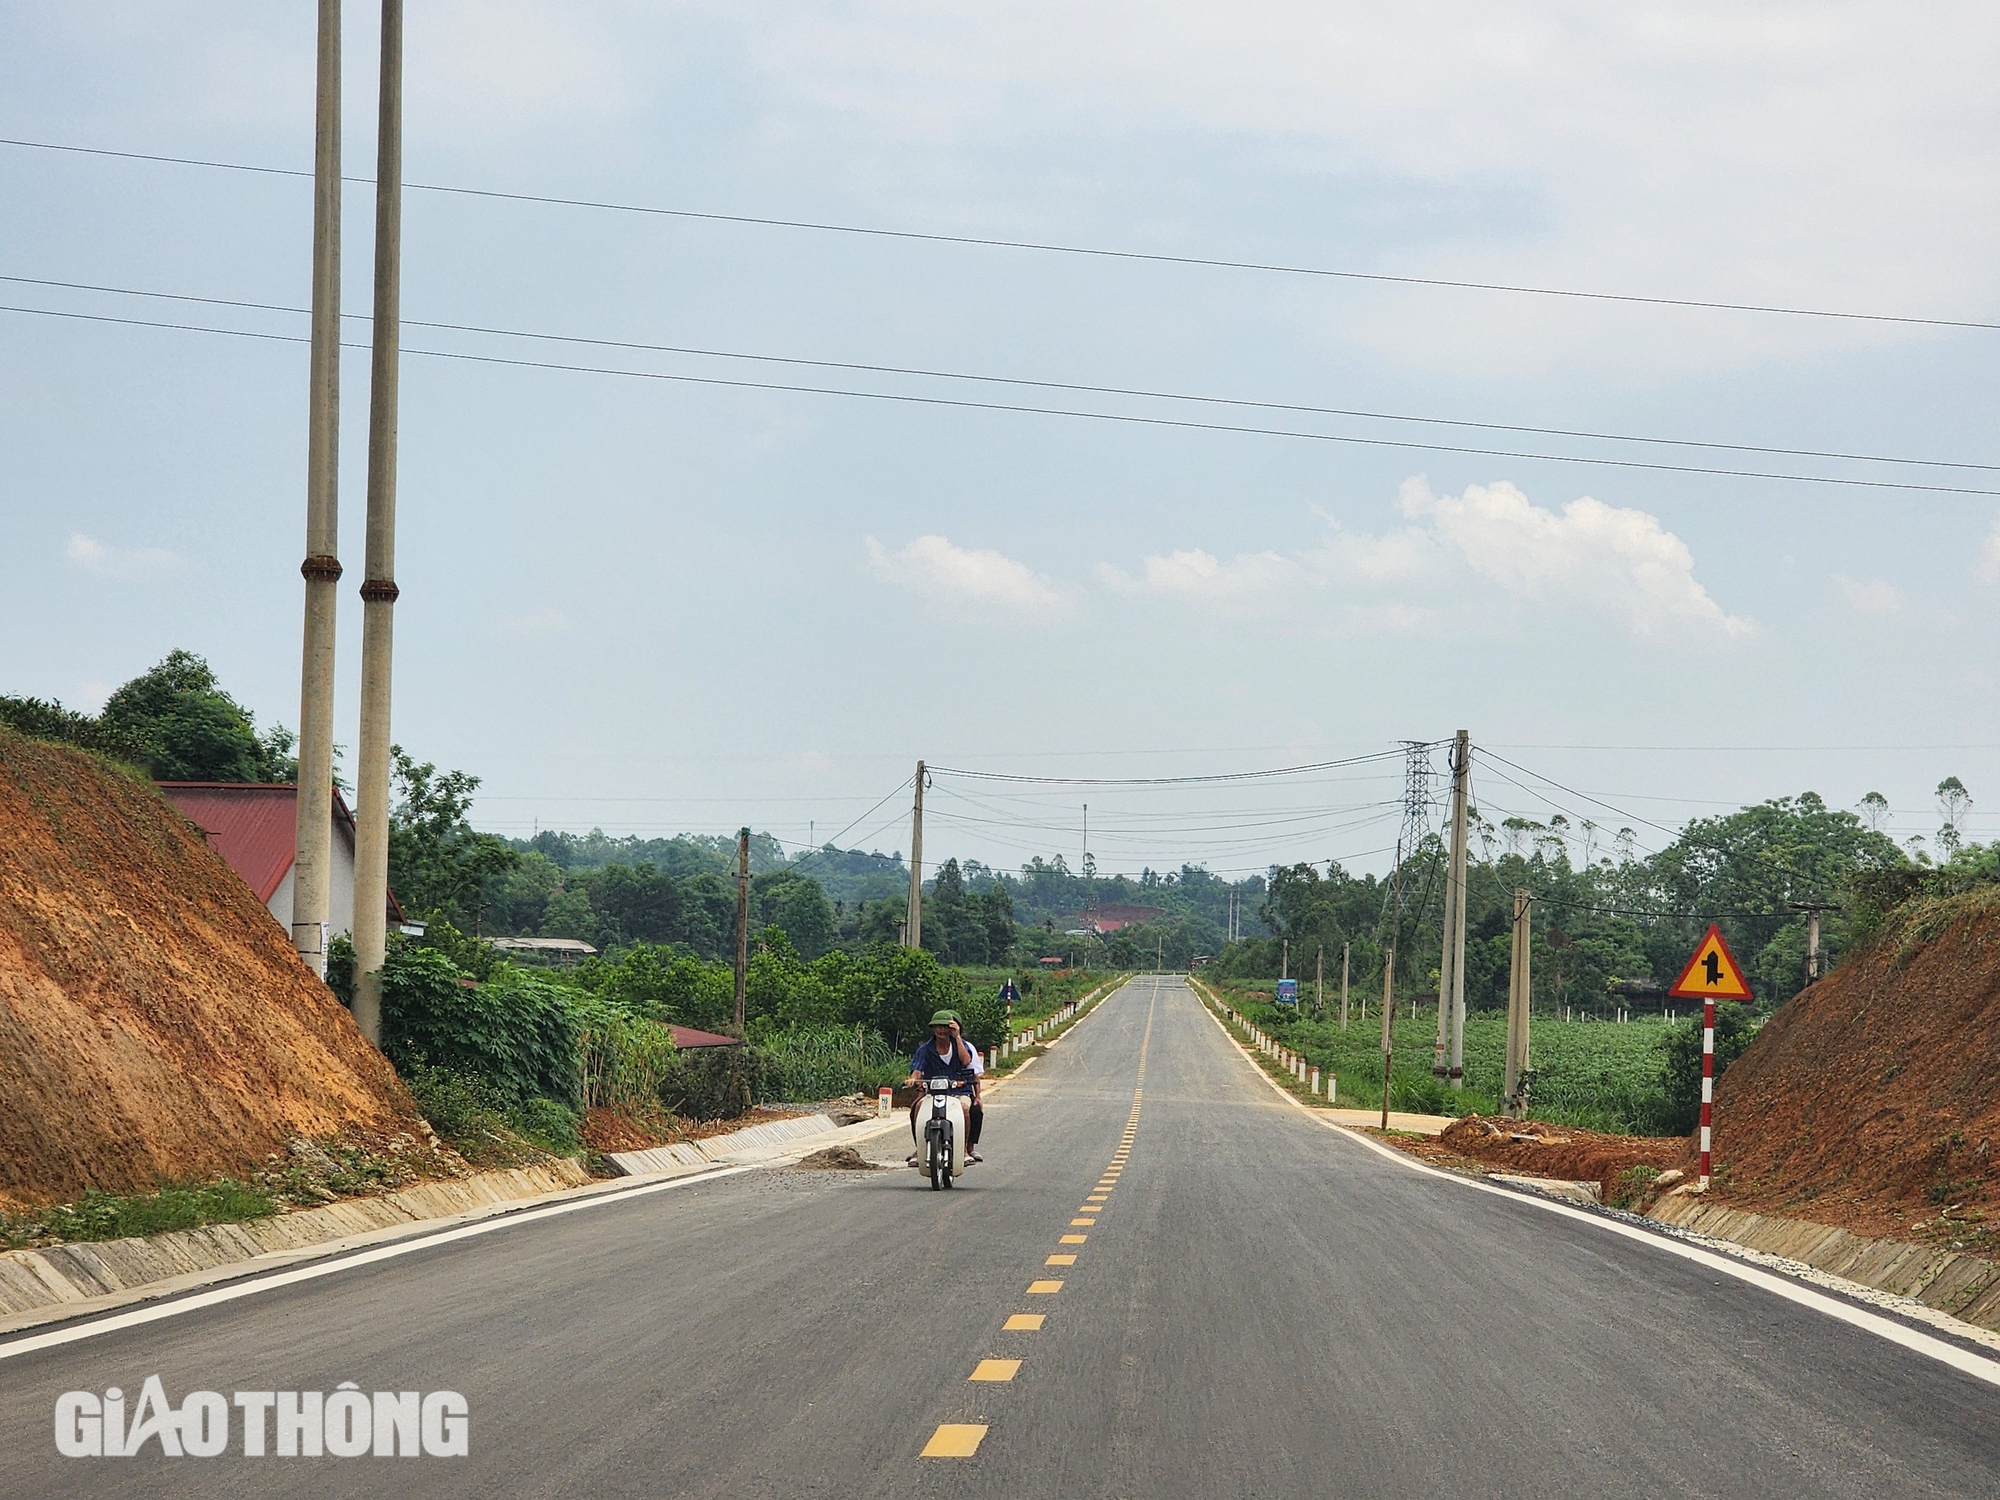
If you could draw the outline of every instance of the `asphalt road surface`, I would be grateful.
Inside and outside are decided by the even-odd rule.
[[[883,1137],[877,1154],[899,1165],[868,1173],[758,1169],[528,1222],[0,1362],[0,1495],[66,1496],[1113,1497],[1864,1497],[1992,1496],[2000,1492],[2000,1387],[1663,1250],[1516,1200],[1422,1174],[1313,1121],[1275,1095],[1178,978],[1137,978],[995,1099],[987,1129],[989,1159],[947,1194],[900,1164],[907,1138]],[[223,1457],[62,1458],[52,1416],[62,1392],[120,1387],[132,1402],[151,1373],[177,1403],[188,1390],[454,1390],[470,1407],[468,1457],[247,1458],[236,1426]],[[972,1447],[969,1457],[923,1456],[926,1447]]]

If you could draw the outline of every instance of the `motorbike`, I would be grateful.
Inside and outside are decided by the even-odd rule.
[[[950,1189],[963,1171],[967,1117],[967,1095],[954,1091],[954,1082],[946,1077],[933,1077],[926,1084],[930,1107],[923,1123],[924,1150],[919,1159],[919,1168],[928,1172],[933,1190]]]

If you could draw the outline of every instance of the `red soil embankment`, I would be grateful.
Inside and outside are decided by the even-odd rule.
[[[203,835],[146,784],[89,755],[0,730],[0,1199],[24,1204],[65,1200],[88,1190],[143,1191],[163,1181],[248,1173],[294,1137],[425,1135],[414,1105],[381,1054],[361,1036],[344,1008],[299,960],[285,934],[245,883],[207,846]]]
[[[1679,1138],[1636,1137],[1595,1132],[1536,1121],[1490,1120],[1474,1115],[1452,1122],[1435,1141],[1398,1139],[1397,1144],[1418,1155],[1441,1161],[1464,1157],[1486,1168],[1506,1168],[1554,1179],[1597,1182],[1606,1202],[1620,1196],[1619,1176],[1636,1166],[1664,1169],[1676,1165],[1686,1143]]]
[[[1961,896],[1915,902],[1900,912],[1879,941],[1783,1006],[1717,1084],[1714,1138],[1719,1194],[1733,1205],[1818,1219],[1862,1232],[1895,1233],[1948,1207],[1990,1213],[2000,1205],[2000,949],[2000,890],[1986,888]]]

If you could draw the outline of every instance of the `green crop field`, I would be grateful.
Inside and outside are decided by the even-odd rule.
[[[1665,1086],[1663,1042],[1673,1027],[1657,1017],[1636,1018],[1628,1023],[1570,1022],[1537,1015],[1531,1022],[1531,1117],[1559,1123],[1619,1133],[1671,1134],[1673,1124]],[[1464,1042],[1465,1088],[1457,1093],[1431,1074],[1437,1023],[1435,1010],[1410,1018],[1405,1012],[1394,1025],[1390,1104],[1393,1109],[1446,1114],[1497,1113],[1500,1107],[1506,1022],[1504,1013],[1488,1011],[1467,1015]],[[1314,1021],[1307,1006],[1302,1020],[1270,1003],[1270,989],[1228,983],[1211,988],[1263,1029],[1338,1079],[1338,1101],[1361,1109],[1381,1106],[1380,1009],[1373,1007],[1364,1025],[1356,1004],[1348,1031],[1341,1031],[1336,1014]]]

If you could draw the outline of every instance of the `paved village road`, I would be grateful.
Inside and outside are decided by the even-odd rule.
[[[1116,993],[994,1103],[989,1156],[960,1191],[934,1193],[909,1169],[856,1173],[756,1170],[517,1226],[0,1362],[0,1495],[73,1496],[1050,1497],[1606,1497],[1990,1496],[2000,1490],[2000,1388],[1687,1260],[1508,1198],[1415,1172],[1278,1099],[1178,978],[1139,977]],[[54,1451],[52,1413],[64,1390],[138,1389],[155,1372],[169,1391],[455,1389],[471,1406],[468,1458],[331,1458],[215,1458],[63,1459]],[[920,1457],[943,1423],[986,1428],[971,1457]],[[1020,1361],[1010,1380],[970,1380],[982,1360]]]

